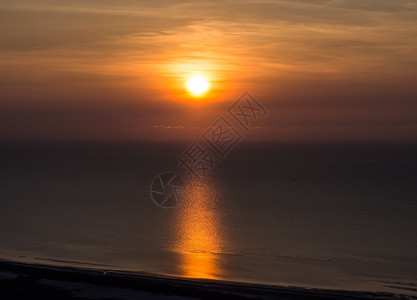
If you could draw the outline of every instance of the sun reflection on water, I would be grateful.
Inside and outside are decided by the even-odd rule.
[[[221,224],[218,211],[216,206],[217,194],[215,187],[208,177],[203,180],[191,180],[186,183],[186,190],[182,202],[177,206],[174,226],[175,234],[175,239],[174,246],[175,250],[180,256],[180,265],[181,275],[187,277],[216,279],[220,276],[219,254],[221,250],[222,241],[221,230]]]

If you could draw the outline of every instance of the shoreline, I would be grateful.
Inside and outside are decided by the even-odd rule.
[[[141,274],[136,272],[110,271],[106,272],[94,269],[23,263],[0,259],[0,298],[10,299],[17,295],[14,299],[27,299],[22,293],[23,289],[30,293],[27,297],[35,300],[37,295],[43,299],[56,299],[56,293],[61,293],[60,299],[86,299],[90,298],[97,299],[417,299],[415,296],[404,295],[381,292],[349,291],[277,286],[206,279],[197,279],[151,274]]]

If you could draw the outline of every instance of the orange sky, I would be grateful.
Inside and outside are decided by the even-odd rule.
[[[77,1],[0,1],[0,139],[191,139],[197,137],[246,89],[269,109],[269,115],[253,138],[277,140],[417,140],[417,5],[416,1],[384,0],[282,1],[278,0],[204,1],[103,1]],[[211,81],[211,90],[196,102],[184,88],[185,80],[196,72],[204,74]]]

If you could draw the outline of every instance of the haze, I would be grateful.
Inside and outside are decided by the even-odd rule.
[[[265,1],[126,1],[27,1],[0,1],[0,139],[77,139],[106,140],[191,139],[198,136],[214,120],[244,91],[248,91],[266,106],[270,113],[251,138],[267,140],[332,141],[348,140],[415,141],[417,137],[417,2],[400,0]],[[211,90],[196,102],[185,89],[185,82],[194,72],[203,72],[210,82]]]

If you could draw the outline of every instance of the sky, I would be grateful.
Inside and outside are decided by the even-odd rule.
[[[289,1],[273,0],[174,1],[170,0],[119,1],[97,0],[42,0],[10,1],[0,0],[0,140],[39,140],[159,140],[196,138],[234,102],[244,91],[248,91],[269,110],[269,114],[248,138],[255,139],[285,141],[417,141],[417,2],[413,0],[316,0]],[[186,79],[196,74],[203,74],[211,84],[210,90],[201,97],[193,97],[185,88]]]

